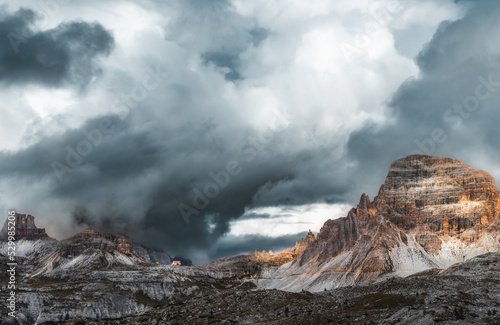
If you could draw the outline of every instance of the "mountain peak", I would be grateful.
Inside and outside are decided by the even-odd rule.
[[[32,240],[47,239],[51,239],[46,233],[45,228],[39,228],[35,225],[34,216],[28,214],[24,214],[16,213],[14,223],[15,221],[15,239],[18,240],[23,239]],[[9,222],[7,218],[0,233],[0,239],[6,239],[7,237]]]
[[[64,248],[61,255],[65,257],[69,256],[73,257],[95,251],[111,253],[117,252],[135,258],[139,261],[152,263],[171,264],[171,259],[168,254],[145,247],[136,243],[121,235],[117,235],[92,228],[88,228],[75,235],[62,241],[61,244]]]
[[[432,156],[415,154],[416,155],[410,155],[399,159],[393,162],[390,166],[416,166],[421,165],[426,166],[430,166],[442,164],[456,164],[463,165],[463,163],[457,160],[450,158],[436,156]]]
[[[451,223],[455,234],[475,226],[487,226],[497,219],[500,209],[500,192],[495,188],[493,176],[483,171],[475,170],[459,161],[447,158],[413,155],[396,161],[392,163],[385,181],[376,200],[380,211],[386,214],[392,222],[408,230],[418,225],[425,226],[433,231],[445,231],[443,222]]]
[[[297,244],[287,259],[281,259],[287,264],[271,263],[265,259],[261,260],[276,268],[267,268],[262,272],[265,276],[261,283],[261,287],[295,291],[303,289],[318,291],[328,288],[365,283],[389,276],[402,276],[434,268],[442,269],[484,253],[498,250],[500,234],[500,192],[495,188],[493,177],[485,171],[477,170],[454,159],[421,155],[411,155],[393,162],[377,196],[371,201],[367,194],[362,194],[358,206],[349,211],[346,217],[326,221],[314,240],[304,240]],[[306,238],[315,238],[310,231]]]
[[[313,242],[315,240],[315,236],[309,228],[309,231],[305,239],[305,242]]]

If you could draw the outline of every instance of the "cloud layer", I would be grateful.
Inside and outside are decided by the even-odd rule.
[[[306,207],[314,204],[335,205],[331,217],[338,217],[338,210],[354,204],[362,192],[375,195],[391,161],[416,151],[453,157],[500,175],[496,168],[498,124],[498,44],[496,29],[499,6],[493,2],[403,1],[396,8],[393,1],[322,1],[308,6],[292,1],[142,1],[135,3],[109,1],[110,11],[95,10],[95,2],[61,5],[52,25],[37,31],[28,43],[20,43],[17,56],[8,40],[0,42],[0,68],[6,71],[0,78],[9,88],[1,94],[22,113],[15,114],[4,104],[0,109],[13,115],[4,127],[18,129],[17,135],[0,144],[0,205],[40,215],[41,225],[56,229],[60,237],[89,226],[125,234],[147,245],[162,248],[173,255],[195,256],[195,264],[226,254],[240,253],[263,241],[276,249],[301,238],[296,225],[304,223],[304,232],[313,220],[290,218],[294,226],[283,224],[278,236],[267,238],[268,231],[235,234],[247,222],[259,226],[263,217],[251,212],[265,207]],[[5,33],[37,23],[33,11],[15,8],[1,14],[0,29]]]

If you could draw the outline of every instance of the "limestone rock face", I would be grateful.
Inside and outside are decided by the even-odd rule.
[[[326,221],[315,239],[307,243],[300,256],[277,268],[273,265],[263,268],[259,282],[260,287],[298,291],[303,289],[316,291],[380,280],[388,276],[403,276],[433,268],[445,268],[451,265],[500,248],[500,229],[499,224],[500,194],[494,185],[494,180],[488,173],[474,169],[454,159],[417,155],[412,155],[392,163],[385,181],[372,202],[367,195],[363,194],[358,205],[350,211],[345,218]]]
[[[385,182],[382,186],[376,201],[379,211],[396,225],[406,230],[417,228],[426,229],[441,235],[457,235],[472,227],[479,231],[486,229],[497,219],[499,212],[500,195],[494,184],[494,180],[487,172],[475,170],[457,161],[447,158],[420,156],[410,156],[394,162],[391,166]]]
[[[15,216],[15,239],[17,240],[24,239],[29,240],[50,239],[50,237],[46,234],[45,229],[36,227],[33,216],[29,215],[16,213]],[[7,219],[0,233],[0,240],[7,240],[8,227],[13,225],[8,225],[8,221]]]

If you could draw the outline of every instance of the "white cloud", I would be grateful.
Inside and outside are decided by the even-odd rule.
[[[242,218],[249,217],[249,219],[237,220],[231,222],[231,229],[227,236],[259,235],[270,237],[278,237],[286,235],[294,234],[310,230],[317,234],[326,220],[330,219],[335,219],[346,216],[351,207],[347,204],[330,204],[319,203],[315,204],[298,206],[283,206],[248,209]],[[271,218],[251,218],[251,215],[267,215]]]
[[[227,86],[222,83],[214,83],[213,71],[199,66],[193,72],[192,59],[208,50],[247,47],[241,54],[243,81],[236,87],[228,85],[231,92],[228,99],[223,105],[241,109],[240,122],[248,121],[250,126],[265,125],[270,107],[282,106],[297,116],[295,128],[307,127],[314,128],[320,141],[343,143],[351,132],[357,129],[367,120],[384,121],[385,103],[400,83],[418,72],[411,58],[403,56],[397,52],[391,29],[419,28],[423,26],[429,31],[434,30],[440,21],[458,16],[455,5],[433,1],[412,2],[386,24],[381,26],[378,35],[370,38],[370,45],[362,50],[367,53],[359,62],[349,63],[340,49],[342,43],[354,44],[358,33],[375,20],[367,8],[375,4],[370,1],[321,1],[306,5],[298,1],[244,1],[234,0],[235,12],[225,12],[223,8],[215,8],[226,21],[200,17],[194,22],[206,27],[195,29],[187,24],[177,28],[170,23],[187,23],[184,8],[169,2],[162,6],[163,12],[152,11],[150,2],[143,6],[122,1],[111,1],[105,10],[96,0],[84,5],[59,1],[44,28],[54,27],[60,22],[72,19],[97,21],[112,31],[116,41],[116,49],[106,62],[103,80],[97,82],[91,90],[82,96],[73,93],[74,100],[63,99],[57,94],[48,102],[45,92],[23,89],[33,110],[32,120],[58,114],[65,115],[69,127],[90,117],[110,111],[117,94],[126,93],[141,74],[150,59],[168,61],[174,66],[171,82],[186,83],[186,72],[203,82],[197,90],[203,102],[218,101],[220,94],[227,93]],[[269,30],[268,38],[256,49],[239,40],[242,32],[253,26]],[[40,11],[42,7],[38,1],[19,1],[18,6],[30,6]],[[165,30],[175,29],[168,37],[183,49],[177,48],[165,39]],[[376,1],[380,8],[389,8],[390,0]],[[422,40],[407,39],[414,47],[421,47]],[[260,98],[254,98],[260,92],[266,95]],[[208,113],[217,116],[217,108]],[[29,119],[23,116],[23,123],[30,123]],[[300,142],[299,138],[289,140]]]

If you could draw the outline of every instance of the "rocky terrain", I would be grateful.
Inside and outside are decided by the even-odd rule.
[[[433,324],[437,322],[448,324],[478,323],[495,324],[500,322],[500,294],[499,211],[500,196],[490,175],[448,158],[421,156],[410,156],[394,162],[377,196],[372,200],[363,194],[358,205],[343,218],[326,221],[317,236],[311,232],[294,246],[279,253],[260,252],[234,257],[227,257],[199,267],[170,266],[172,259],[167,254],[152,250],[130,241],[126,237],[89,229],[62,241],[56,241],[35,226],[33,216],[17,215],[20,238],[17,242],[18,284],[16,291],[19,321],[31,324],[208,324],[231,323],[257,324]],[[2,272],[0,299],[7,299],[6,274]],[[4,241],[0,246],[0,266],[6,264],[7,245]],[[0,315],[1,323],[14,322],[2,308]]]
[[[340,288],[318,293],[302,292],[298,293],[275,290],[255,290],[250,282],[224,288],[203,286],[190,294],[160,302],[153,308],[141,314],[117,319],[96,320],[84,319],[73,319],[63,323],[77,325],[156,324],[281,324],[285,325],[322,324],[414,324],[422,325],[441,324],[500,324],[500,253],[487,253],[442,271],[434,269],[404,278],[396,278],[388,279],[376,284]]]
[[[16,227],[19,231],[16,242],[16,273],[17,277],[16,302],[18,320],[29,324],[59,322],[77,318],[95,319],[120,318],[144,313],[178,295],[187,296],[201,287],[221,287],[228,285],[221,278],[230,276],[181,266],[171,266],[172,260],[168,254],[147,248],[131,241],[124,236],[107,233],[93,229],[87,229],[67,239],[60,241],[50,238],[44,230],[36,227],[33,216],[16,214]],[[0,245],[0,261],[2,265],[0,299],[6,301],[8,291],[6,270],[8,242],[2,241]],[[18,323],[12,318],[7,316],[7,308],[2,308],[0,312],[1,323]],[[2,232],[6,233],[5,226]]]

